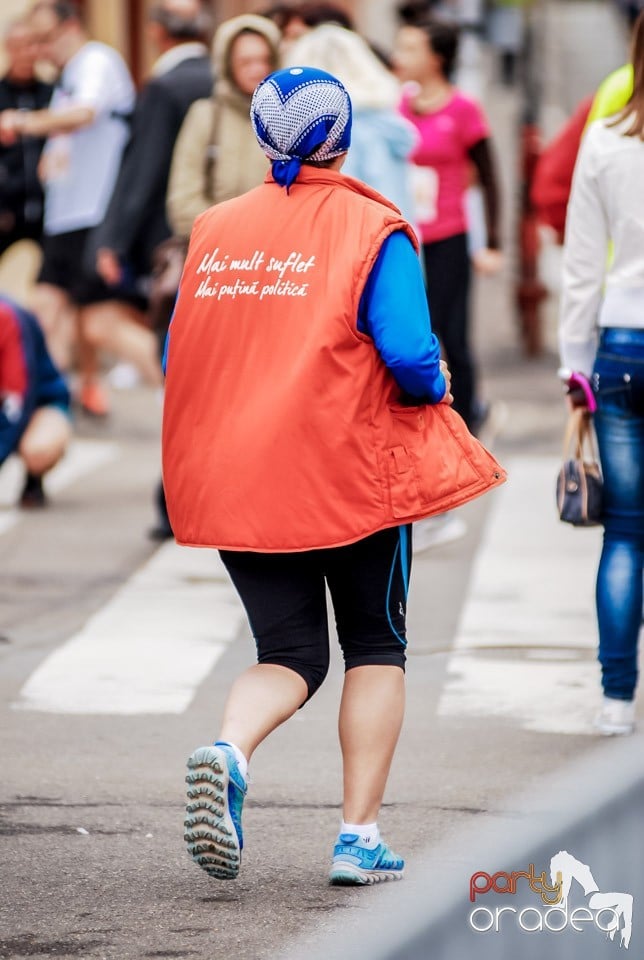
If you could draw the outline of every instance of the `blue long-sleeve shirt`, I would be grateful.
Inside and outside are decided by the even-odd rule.
[[[441,402],[447,386],[440,370],[440,345],[432,329],[420,262],[409,238],[402,232],[396,231],[385,240],[365,286],[358,311],[358,330],[371,337],[383,361],[405,393],[420,402],[433,403]]]

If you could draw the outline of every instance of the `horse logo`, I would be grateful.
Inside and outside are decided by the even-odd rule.
[[[566,851],[560,851],[552,857],[550,864],[551,884],[561,882],[561,908],[565,910],[573,879],[581,885],[588,900],[588,906],[591,910],[613,912],[613,919],[605,929],[609,938],[614,941],[616,933],[620,932],[620,945],[628,949],[632,932],[632,920],[633,898],[631,894],[615,892],[601,892],[588,865],[581,862]]]

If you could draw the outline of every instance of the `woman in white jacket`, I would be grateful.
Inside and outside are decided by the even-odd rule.
[[[560,328],[562,376],[567,381],[573,372],[588,379],[597,403],[595,422],[604,481],[604,542],[598,573],[596,594],[604,702],[597,724],[603,734],[625,734],[633,731],[638,639],[642,614],[642,562],[644,547],[644,13],[634,28],[633,60],[635,80],[633,96],[620,115],[591,125],[583,141],[575,170],[568,214],[564,258],[564,282]],[[613,256],[608,260],[609,241],[614,244]]]

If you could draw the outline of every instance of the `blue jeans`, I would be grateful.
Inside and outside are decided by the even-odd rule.
[[[592,380],[598,406],[595,423],[604,480],[604,540],[597,580],[596,597],[600,641],[599,652],[604,693],[613,699],[633,700],[638,675],[637,666],[638,640],[642,617],[642,567],[644,548],[644,331],[621,328],[605,328],[601,334]]]

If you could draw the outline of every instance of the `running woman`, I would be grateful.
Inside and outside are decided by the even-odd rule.
[[[326,676],[330,658],[324,586],[329,585],[346,669],[339,720],[344,773],[343,818],[333,853],[330,877],[333,884],[367,884],[403,877],[404,862],[380,837],[377,818],[403,717],[407,595],[410,566],[409,525],[415,520],[465,502],[503,481],[503,471],[451,410],[450,377],[430,325],[414,231],[391,203],[362,183],[339,172],[350,144],[351,103],[343,84],[325,71],[296,67],[272,73],[255,91],[250,114],[260,146],[273,164],[265,183],[244,195],[211,208],[196,220],[169,337],[163,437],[164,480],[172,528],[179,544],[217,547],[249,615],[259,660],[233,683],[215,745],[199,747],[190,757],[185,835],[192,858],[213,878],[237,877],[243,844],[241,819],[249,760],[260,743],[312,697]]]

